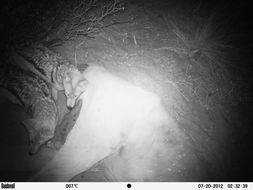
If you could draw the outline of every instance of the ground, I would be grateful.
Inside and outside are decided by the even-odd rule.
[[[103,66],[109,71],[135,85],[158,95],[161,99],[168,115],[176,121],[179,131],[175,136],[168,134],[168,149],[163,151],[173,150],[173,160],[161,161],[157,160],[157,166],[150,172],[153,172],[152,178],[144,178],[143,181],[252,181],[252,142],[251,138],[252,116],[251,98],[246,90],[252,88],[252,80],[248,78],[250,71],[246,71],[245,78],[241,79],[242,67],[247,68],[246,58],[241,59],[242,65],[237,64],[242,55],[237,56],[233,47],[237,45],[236,42],[227,40],[229,25],[226,29],[224,21],[220,24],[225,27],[218,31],[221,17],[210,16],[209,11],[219,7],[218,4],[208,4],[201,10],[201,3],[157,3],[153,1],[141,2],[136,1],[125,4],[125,10],[118,14],[112,15],[104,20],[104,24],[109,24],[114,20],[118,21],[111,26],[103,28],[92,38],[80,36],[70,41],[66,40],[61,46],[54,47],[54,50],[63,55],[80,68],[82,64],[97,65]],[[27,146],[27,138],[23,128],[18,123],[19,118],[26,117],[21,108],[17,108],[2,102],[1,111],[1,123],[5,122],[8,129],[4,128],[1,137],[1,143]],[[73,181],[115,181],[124,179],[119,177],[122,172],[122,167],[119,162],[120,157],[115,153],[97,163],[88,170],[74,177]],[[13,179],[5,173],[8,167],[3,169],[5,179]],[[15,176],[17,180],[23,180],[23,174]],[[14,121],[5,118],[18,118]],[[11,126],[16,126],[14,132]],[[13,156],[20,155],[16,152]],[[63,104],[64,100],[58,104]]]

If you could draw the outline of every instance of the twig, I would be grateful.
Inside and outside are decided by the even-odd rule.
[[[186,101],[191,102],[189,100],[181,91],[173,82],[169,81],[166,82],[170,83],[174,88],[178,89],[177,90],[182,96]]]
[[[77,66],[77,60],[76,53],[76,49],[75,51],[75,66]]]

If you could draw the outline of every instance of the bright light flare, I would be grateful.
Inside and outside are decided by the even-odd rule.
[[[70,179],[75,175],[86,170],[98,161],[115,152],[121,146],[133,147],[129,149],[127,157],[135,157],[138,161],[136,154],[148,152],[152,154],[158,150],[151,150],[156,135],[159,134],[159,129],[169,122],[166,112],[164,110],[159,97],[153,93],[144,90],[129,83],[101,68],[91,66],[85,71],[84,75],[90,83],[85,93],[80,97],[83,101],[83,106],[76,124],[69,135],[65,145],[50,163],[36,176],[35,180],[60,181],[65,181]],[[130,164],[133,172],[131,176],[139,180],[152,164],[152,160],[150,156],[143,160],[141,167],[133,167],[135,161],[131,160]]]

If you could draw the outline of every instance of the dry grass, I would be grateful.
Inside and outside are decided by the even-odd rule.
[[[191,93],[199,102],[203,106],[208,110],[214,108],[217,103],[229,100],[226,98],[231,98],[232,92],[235,87],[230,77],[226,66],[232,60],[228,57],[230,50],[234,48],[226,40],[226,33],[222,32],[218,33],[216,29],[219,27],[216,18],[214,14],[206,18],[196,17],[195,15],[191,18],[187,17],[179,19],[180,17],[176,15],[169,15],[163,16],[164,23],[165,23],[168,30],[173,32],[175,41],[174,45],[166,48],[180,56],[187,56],[188,62],[185,71],[185,78],[180,82],[191,88]],[[218,102],[214,102],[213,96],[217,97]]]

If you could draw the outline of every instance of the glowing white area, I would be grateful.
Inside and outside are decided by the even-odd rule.
[[[83,100],[83,104],[80,115],[65,144],[60,151],[33,179],[40,181],[67,181],[77,174],[86,170],[100,160],[111,154],[116,152],[121,145],[131,146],[135,148],[128,151],[134,154],[141,151],[146,152],[151,148],[151,144],[154,139],[154,135],[159,133],[158,129],[171,122],[164,110],[159,97],[152,93],[139,88],[110,73],[104,69],[99,67],[91,66],[85,71],[84,75],[89,82],[87,90],[80,98]],[[137,178],[144,172],[143,167],[139,169],[132,168]],[[150,165],[151,158],[142,162],[145,166]]]

